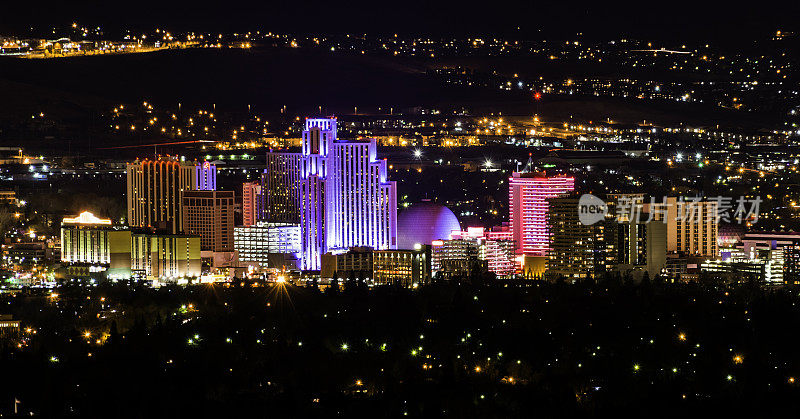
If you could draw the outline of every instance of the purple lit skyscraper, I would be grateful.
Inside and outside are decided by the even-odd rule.
[[[397,210],[395,182],[388,181],[386,160],[377,160],[376,140],[341,140],[337,139],[336,119],[307,119],[302,136],[302,153],[268,153],[267,167],[262,178],[262,192],[265,197],[263,214],[266,221],[298,222],[301,227],[301,269],[306,270],[320,270],[321,254],[357,246],[367,246],[376,249],[396,249],[396,216]]]

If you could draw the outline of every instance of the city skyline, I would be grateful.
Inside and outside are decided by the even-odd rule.
[[[0,417],[537,417],[674,416],[791,417],[800,405],[800,341],[790,332],[800,326],[800,82],[798,6],[771,2],[745,7],[717,3],[478,2],[330,3],[212,2],[9,3],[0,16],[0,207]]]

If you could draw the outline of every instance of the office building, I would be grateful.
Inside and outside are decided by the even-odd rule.
[[[800,285],[800,245],[791,245],[784,247],[784,272],[783,279],[785,284],[790,285]]]
[[[377,250],[373,251],[373,283],[376,285],[400,285],[406,287],[413,287],[430,283],[432,275],[431,264],[431,246],[423,245],[413,250]]]
[[[615,246],[609,245],[608,250],[616,252],[616,271],[631,273],[638,280],[645,271],[651,279],[660,275],[666,263],[667,245],[667,224],[660,220],[656,220],[645,210],[654,210],[644,203],[644,194],[608,194],[606,201],[607,207],[616,220],[617,242]]]
[[[354,247],[345,252],[324,254],[321,260],[321,269],[320,276],[323,278],[346,279],[355,280],[371,281],[373,277],[373,249],[368,247]]]
[[[705,280],[716,279],[728,281],[734,283],[744,283],[752,281],[759,282],[765,281],[767,276],[767,265],[762,261],[751,260],[747,261],[739,259],[730,259],[726,260],[706,260],[700,264],[700,274],[697,279],[701,279]],[[782,275],[780,281],[783,281]]]
[[[762,275],[757,278],[769,283],[784,283],[793,284],[800,279],[797,275],[798,257],[797,250],[800,245],[800,233],[792,232],[755,232],[743,234],[740,238],[740,242],[733,247],[729,247],[720,251],[721,261],[717,263],[723,266],[733,266],[744,263],[762,266]]]
[[[232,252],[234,248],[234,195],[233,191],[198,190],[200,191],[184,191],[182,201],[182,211],[184,231],[189,234],[199,235],[201,239],[201,250],[216,252]]]
[[[666,262],[666,224],[660,221],[647,221],[643,219],[638,222],[634,221],[627,221],[619,222],[615,225],[618,242],[614,245],[608,244],[607,249],[615,258],[616,270],[623,272],[632,272],[637,278],[646,271],[651,279],[660,274]],[[606,224],[606,228],[614,227]]]
[[[616,263],[616,221],[612,219],[603,220],[591,225],[586,225],[580,222],[578,211],[578,198],[572,197],[550,198],[547,220],[551,236],[546,264],[546,278],[555,279],[562,277],[572,280],[597,278],[614,267]]]
[[[5,265],[10,265],[33,266],[47,262],[54,259],[53,249],[49,247],[47,242],[41,241],[36,241],[32,242],[14,242],[2,245],[3,253],[3,260]]]
[[[260,182],[244,182],[242,189],[242,206],[243,226],[253,226],[258,220],[258,211],[261,192],[261,186]]]
[[[562,276],[569,279],[596,279],[609,272],[617,272],[636,280],[641,279],[646,272],[651,279],[659,275],[666,264],[666,224],[661,221],[649,220],[649,214],[643,212],[642,197],[639,193],[630,195],[608,195],[606,201],[608,212],[604,219],[588,226],[580,221],[578,204],[579,200],[575,195],[550,199],[550,210],[548,217],[551,239],[546,268],[547,277],[552,279]],[[619,207],[620,198],[631,200],[638,207],[631,212]]]
[[[197,167],[194,163],[186,162],[170,157],[153,160],[142,160],[127,164],[127,195],[128,225],[132,227],[164,229],[174,234],[183,231],[181,196],[184,191],[194,190],[196,186]]]
[[[388,181],[386,160],[378,160],[376,140],[338,140],[335,119],[307,119],[303,133],[301,153],[268,153],[267,166],[262,177],[263,221],[299,223],[301,227],[301,270],[321,270],[321,255],[332,251],[344,251],[352,247],[365,246],[380,250],[397,248],[396,183]]]
[[[480,262],[481,268],[485,264],[486,271],[493,273],[499,278],[511,278],[515,276],[517,269],[516,265],[515,244],[508,223],[503,223],[503,225],[494,227],[488,230],[481,227],[469,227],[464,231],[451,231],[450,240],[472,241],[477,247],[477,258]],[[442,240],[445,248],[449,246],[448,240]],[[437,252],[437,259],[445,255]],[[454,259],[450,261],[451,266],[455,263]],[[468,259],[473,256],[466,253]]]

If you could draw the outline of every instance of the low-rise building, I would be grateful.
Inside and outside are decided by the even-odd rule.
[[[429,283],[431,279],[431,246],[420,246],[415,250],[375,250],[369,247],[354,247],[343,253],[334,254],[330,253],[323,255],[322,262],[321,277],[327,279],[334,278],[338,280],[349,279],[362,280],[374,285],[399,285],[407,287],[412,287]]]
[[[298,265],[301,242],[300,226],[296,224],[259,222],[249,226],[234,227],[234,248],[238,253],[238,260],[243,263],[260,267],[296,269]]]
[[[5,338],[11,338],[17,336],[20,332],[20,320],[13,320],[12,316],[8,314],[0,314],[0,339]]]
[[[488,271],[488,265],[485,260],[480,259],[480,245],[478,241],[465,238],[461,238],[448,240],[438,240],[433,242],[431,248],[431,260],[432,270],[434,277],[442,279],[465,278],[472,276],[474,274]]]
[[[131,270],[150,280],[169,281],[174,281],[181,278],[194,278],[200,276],[202,267],[200,244],[200,237],[195,235],[172,234],[147,231],[149,232],[134,232],[132,236],[131,257]]]

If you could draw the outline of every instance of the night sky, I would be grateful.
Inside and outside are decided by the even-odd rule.
[[[212,30],[228,31],[262,29],[284,32],[321,33],[385,33],[418,34],[437,36],[456,35],[485,35],[513,36],[525,39],[572,37],[580,31],[588,38],[608,38],[622,35],[679,41],[684,40],[712,40],[734,42],[765,36],[777,29],[790,30],[797,28],[796,16],[800,13],[800,2],[761,1],[747,7],[740,6],[738,2],[703,2],[682,0],[653,2],[641,1],[608,2],[596,1],[527,1],[521,0],[480,2],[472,0],[464,1],[370,1],[360,0],[343,2],[321,1],[205,1],[201,0],[112,2],[95,0],[61,1],[45,0],[41,2],[16,2],[4,5],[0,17],[0,33],[13,33],[29,26],[65,25],[77,20],[86,25],[101,25],[109,31],[121,28],[164,26],[177,30]]]

